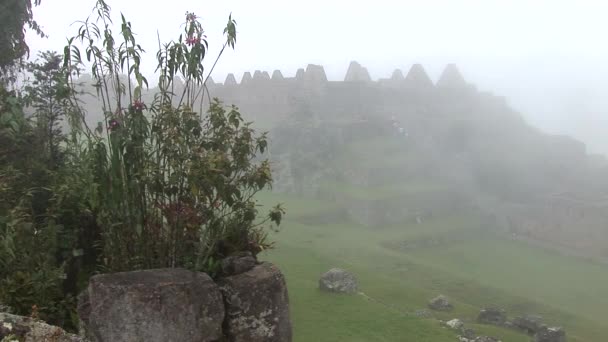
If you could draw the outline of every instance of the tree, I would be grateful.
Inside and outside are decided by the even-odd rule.
[[[46,51],[39,54],[41,61],[27,63],[27,71],[32,75],[33,81],[26,86],[25,91],[26,104],[34,108],[35,112],[34,115],[38,132],[38,136],[41,140],[49,169],[54,170],[61,157],[59,145],[63,139],[62,129],[60,125],[67,111],[71,89],[66,81],[65,72],[62,66],[63,57],[55,52]]]
[[[16,64],[14,63],[29,54],[29,48],[25,40],[26,27],[28,27],[36,32],[39,36],[45,36],[40,27],[33,18],[32,5],[38,6],[42,0],[25,0],[3,0],[0,5],[0,80],[6,81],[8,71]]]

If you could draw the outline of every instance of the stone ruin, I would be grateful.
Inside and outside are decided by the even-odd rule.
[[[347,82],[371,82],[371,78],[366,68],[361,66],[358,62],[352,61],[349,66],[344,81]]]

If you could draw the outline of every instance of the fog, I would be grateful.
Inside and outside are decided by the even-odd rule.
[[[479,88],[506,97],[511,105],[523,114],[529,122],[548,132],[569,134],[585,142],[590,152],[608,154],[608,139],[605,130],[608,126],[608,99],[604,94],[608,77],[608,48],[603,42],[608,23],[603,16],[608,9],[608,4],[601,1],[437,1],[376,1],[372,4],[347,1],[307,1],[297,2],[275,1],[216,1],[200,2],[175,0],[168,3],[157,0],[135,0],[127,2],[108,0],[115,12],[121,11],[133,24],[140,43],[149,53],[145,70],[148,77],[153,74],[155,66],[152,62],[157,46],[157,29],[163,43],[180,33],[185,11],[192,11],[202,18],[209,35],[212,55],[218,52],[222,40],[221,32],[231,11],[238,24],[237,50],[226,52],[212,76],[221,82],[229,72],[234,72],[239,80],[244,71],[280,69],[285,76],[292,76],[297,69],[312,63],[323,65],[330,80],[342,80],[350,60],[356,60],[368,69],[373,79],[388,77],[396,67],[407,72],[413,63],[422,63],[434,81],[447,63],[456,63],[468,81]],[[33,52],[50,49],[61,50],[66,37],[75,34],[78,25],[71,25],[75,18],[87,18],[95,1],[62,0],[60,5],[53,1],[43,1],[41,6],[35,9],[35,16],[49,36],[47,40],[28,36]]]

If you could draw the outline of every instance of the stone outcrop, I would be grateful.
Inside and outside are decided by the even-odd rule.
[[[323,291],[338,293],[343,293],[352,294],[358,292],[358,284],[357,280],[354,275],[342,269],[336,268],[332,268],[321,276],[319,280],[319,289]]]
[[[449,300],[446,296],[442,295],[439,295],[429,301],[428,306],[430,309],[438,311],[450,311],[453,309],[453,305],[449,302]]]
[[[288,294],[286,284],[283,276],[277,267],[269,263],[261,263],[248,272],[223,278],[218,281],[224,300],[226,308],[226,319],[224,323],[224,334],[230,341],[237,342],[288,342],[292,340],[292,332],[288,304]]]
[[[207,274],[180,269],[159,269],[100,275],[92,277],[86,290],[79,299],[78,313],[84,325],[87,337],[94,342],[111,342],[144,341],[148,342],[175,341],[216,341],[222,337],[222,323],[224,319],[224,305],[219,288]]]
[[[32,318],[8,314],[0,312],[0,340],[3,340],[9,336],[11,336],[15,339],[10,341],[37,342],[46,341],[59,342],[86,342],[86,339],[72,334],[66,333],[63,329]]]
[[[560,327],[543,327],[540,331],[536,333],[534,338],[534,342],[566,342],[566,334],[564,330]]]
[[[515,317],[511,322],[512,326],[517,329],[522,331],[530,335],[534,335],[545,327],[542,321],[542,317],[533,315],[526,315],[524,316]]]
[[[366,68],[362,67],[358,62],[352,61],[349,66],[344,81],[347,82],[371,82],[371,78]]]
[[[486,308],[482,309],[478,315],[477,320],[479,323],[486,324],[496,325],[500,326],[504,325],[507,320],[506,312],[504,310],[497,308]]]

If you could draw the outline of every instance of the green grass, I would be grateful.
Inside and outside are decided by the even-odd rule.
[[[522,342],[531,340],[526,336],[504,329],[473,324],[479,309],[486,305],[500,305],[506,308],[510,316],[526,313],[540,313],[549,324],[565,326],[570,342],[592,342],[605,340],[608,330],[602,314],[608,306],[608,267],[572,257],[567,257],[498,237],[472,217],[447,217],[426,221],[422,224],[367,228],[349,222],[345,218],[330,224],[301,224],[299,218],[339,210],[338,204],[314,200],[300,200],[265,192],[260,198],[262,203],[283,202],[289,211],[281,232],[274,236],[278,246],[263,257],[280,265],[287,278],[296,341],[455,341],[455,333],[439,326],[436,321],[412,316],[413,311],[424,308],[428,300],[440,293],[448,295],[455,304],[454,312],[435,315],[441,319],[461,318],[477,331],[501,338],[505,342]],[[320,274],[332,267],[343,267],[356,274],[363,292],[374,300],[370,301],[361,295],[347,296],[324,294],[316,288]],[[439,238],[440,244],[400,250],[397,242],[420,241]]]

